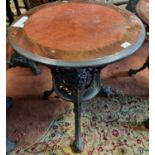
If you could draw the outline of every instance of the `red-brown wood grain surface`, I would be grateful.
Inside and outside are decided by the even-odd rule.
[[[74,61],[93,60],[97,58],[102,58],[106,56],[112,55],[124,49],[121,44],[128,41],[131,45],[135,43],[140,37],[142,31],[141,24],[140,20],[134,15],[124,10],[112,5],[100,4],[84,2],[70,2],[68,3],[58,3],[46,4],[38,7],[26,13],[29,18],[26,22],[24,28],[11,27],[10,30],[11,38],[13,39],[17,46],[34,54],[40,56],[47,58],[58,60],[70,61]]]

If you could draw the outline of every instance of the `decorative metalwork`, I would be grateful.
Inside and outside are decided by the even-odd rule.
[[[53,81],[53,86],[55,91],[58,95],[66,100],[70,101],[74,101],[77,94],[79,90],[82,91],[81,98],[82,101],[90,99],[96,95],[100,89],[100,82],[99,71],[101,71],[97,68],[67,68],[54,68],[52,69]]]
[[[73,148],[75,152],[82,152],[84,145],[82,141],[81,134],[81,121],[80,117],[81,113],[81,105],[82,101],[88,100],[94,97],[100,90],[100,69],[98,68],[51,68],[51,70],[53,77],[53,89],[49,90],[50,91],[45,91],[43,97],[44,99],[48,99],[48,96],[54,91],[55,91],[57,95],[66,100],[71,101],[74,103],[75,121],[75,140],[73,144]]]
[[[8,62],[8,68],[13,67],[20,66],[29,67],[33,70],[32,71],[35,75],[39,75],[41,72],[41,71],[35,62],[32,61],[26,58],[15,52],[14,52],[11,58],[10,62]]]

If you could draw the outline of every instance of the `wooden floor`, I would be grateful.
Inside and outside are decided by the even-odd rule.
[[[14,104],[12,108],[7,111],[7,136],[17,141],[17,145],[26,147],[31,144],[44,133],[47,128],[52,120],[56,118],[59,114],[63,112],[64,110],[70,103],[64,101],[60,99],[55,98],[53,93],[49,101],[42,100],[41,98],[43,91],[52,88],[51,77],[50,72],[48,68],[44,66],[40,66],[42,71],[41,75],[37,76],[33,75],[30,69],[18,67],[7,70],[7,96],[12,96]],[[141,48],[137,53],[129,57],[114,64],[108,66],[102,70],[101,75],[102,81],[105,85],[109,85],[114,88],[118,88],[122,90],[128,94],[131,94],[139,96],[148,97],[149,95],[149,80],[148,69],[147,69],[130,78],[127,73],[130,68],[137,68],[141,66],[147,58],[148,52],[148,41],[145,41],[144,45]]]

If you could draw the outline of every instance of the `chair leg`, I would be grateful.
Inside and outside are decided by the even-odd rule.
[[[10,25],[14,20],[14,15],[11,9],[10,4],[10,0],[6,0],[6,13],[9,20]]]
[[[20,12],[18,0],[14,0],[15,7],[17,12],[17,15],[20,16],[21,14],[21,10]]]
[[[26,10],[28,11],[30,8],[28,3],[27,0],[23,0],[24,5]]]

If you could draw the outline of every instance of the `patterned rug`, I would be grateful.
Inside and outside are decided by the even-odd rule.
[[[82,134],[82,138],[85,145],[84,150],[80,155],[149,155],[149,134],[148,130],[144,127],[142,122],[148,118],[148,109],[149,103],[148,99],[145,99],[138,97],[126,95],[119,91],[115,91],[111,97],[98,96],[93,99],[82,104],[82,116],[81,120]],[[37,142],[25,149],[21,148],[17,148],[11,155],[32,155],[30,154],[39,155],[72,155],[76,154],[70,149],[74,139],[74,119],[73,104],[70,104],[70,108],[56,120],[52,122],[48,130]]]

